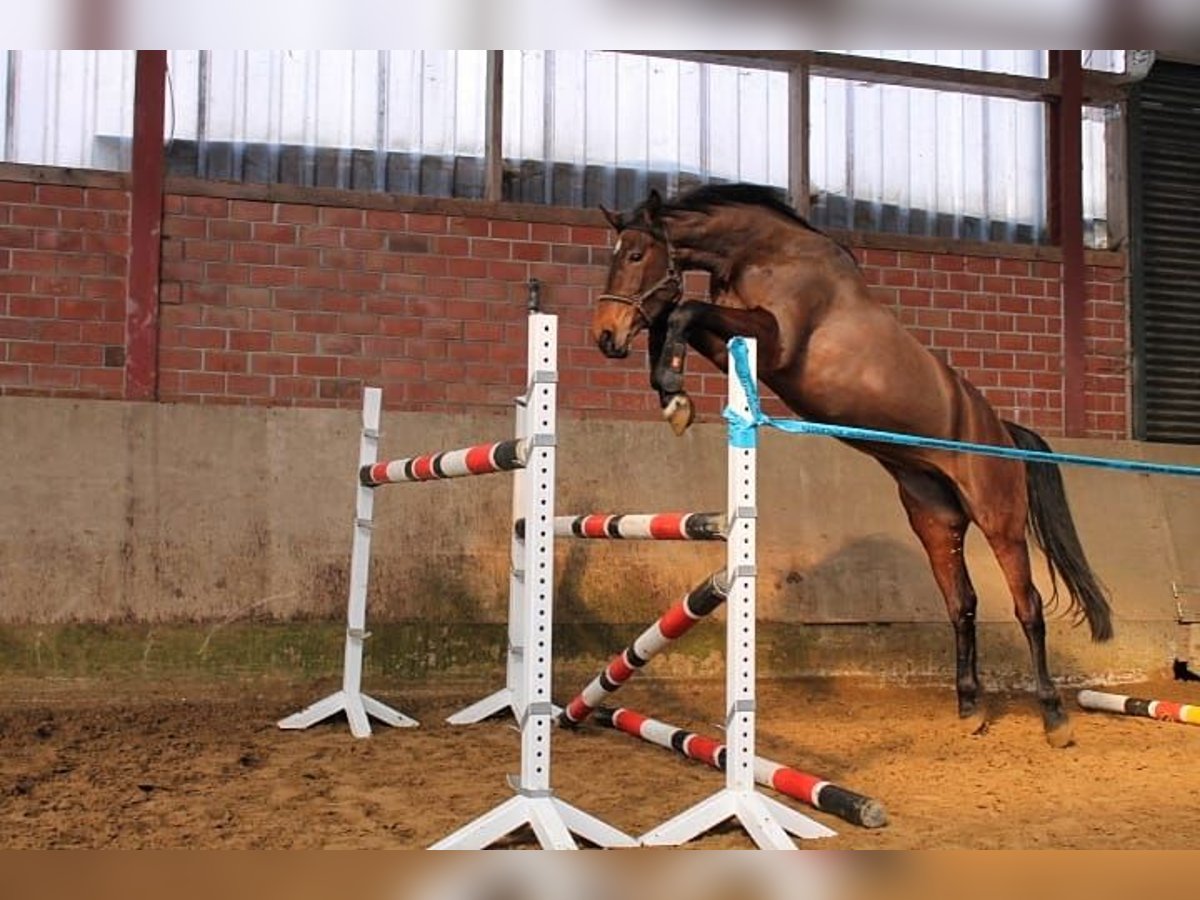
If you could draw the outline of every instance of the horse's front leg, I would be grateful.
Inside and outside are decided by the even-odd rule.
[[[755,338],[760,342],[760,358],[765,363],[777,359],[779,351],[778,326],[774,316],[765,310],[725,307],[702,301],[687,301],[676,307],[668,318],[661,344],[656,355],[652,340],[651,351],[655,357],[651,381],[658,391],[664,415],[678,436],[690,426],[694,418],[694,407],[684,388],[684,374],[687,348],[689,344],[719,365],[725,354],[725,343],[732,337],[738,335]]]

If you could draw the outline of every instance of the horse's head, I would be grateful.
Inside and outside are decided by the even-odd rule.
[[[604,291],[598,296],[592,324],[593,338],[602,352],[610,358],[625,358],[633,339],[642,329],[650,326],[671,309],[682,293],[682,276],[676,265],[675,254],[664,224],[659,216],[662,200],[657,191],[652,189],[647,200],[627,216],[600,208],[618,234]]]

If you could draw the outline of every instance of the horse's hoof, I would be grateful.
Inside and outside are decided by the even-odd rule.
[[[694,420],[695,413],[693,404],[687,394],[677,394],[672,396],[667,405],[663,410],[663,415],[671,427],[676,436],[682,436]]]
[[[960,718],[960,722],[967,735],[982,735],[987,732],[989,723],[985,715],[982,711],[977,710]]]
[[[1049,745],[1056,749],[1060,749],[1070,746],[1074,743],[1073,732],[1073,727],[1069,720],[1052,728],[1046,729],[1046,739]]]

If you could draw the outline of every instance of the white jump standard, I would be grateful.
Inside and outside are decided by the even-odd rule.
[[[396,727],[416,727],[417,721],[361,692],[364,641],[369,636],[365,629],[366,602],[369,573],[374,497],[373,486],[360,479],[356,493],[356,512],[353,535],[342,689],[277,723],[279,728],[293,730],[307,728],[339,712],[346,714],[351,732],[357,738],[368,738],[372,732],[368,715]],[[360,471],[375,465],[378,453],[381,401],[380,388],[364,388],[359,460]]]
[[[342,690],[279,722],[281,728],[303,728],[345,709],[356,737],[370,736],[368,713],[392,725],[414,725],[418,723],[361,694],[360,689],[374,489],[388,483],[427,481],[505,471],[515,473],[513,515],[529,523],[524,538],[513,535],[510,586],[509,658],[507,687],[482,703],[513,709],[521,732],[520,774],[508,780],[516,795],[434,845],[433,849],[482,849],[524,825],[530,826],[543,849],[575,849],[575,834],[600,847],[637,846],[633,838],[555,797],[550,784],[551,735],[557,710],[550,701],[554,559],[553,551],[557,380],[557,317],[533,312],[528,319],[527,371],[526,392],[517,402],[517,436],[511,440],[380,463],[377,459],[380,395],[377,388],[364,390],[364,425],[358,473],[358,499],[353,548],[345,667]]]

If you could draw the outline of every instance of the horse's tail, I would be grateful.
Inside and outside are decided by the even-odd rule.
[[[1029,530],[1046,557],[1053,588],[1052,605],[1058,596],[1058,576],[1065,584],[1071,599],[1071,609],[1078,617],[1088,622],[1093,640],[1106,641],[1112,637],[1111,611],[1106,590],[1090,567],[1076,531],[1058,466],[1052,463],[1027,462],[1026,466],[1029,508]],[[1006,420],[1005,426],[1018,448],[1048,452],[1052,449],[1043,438],[1033,431]]]

